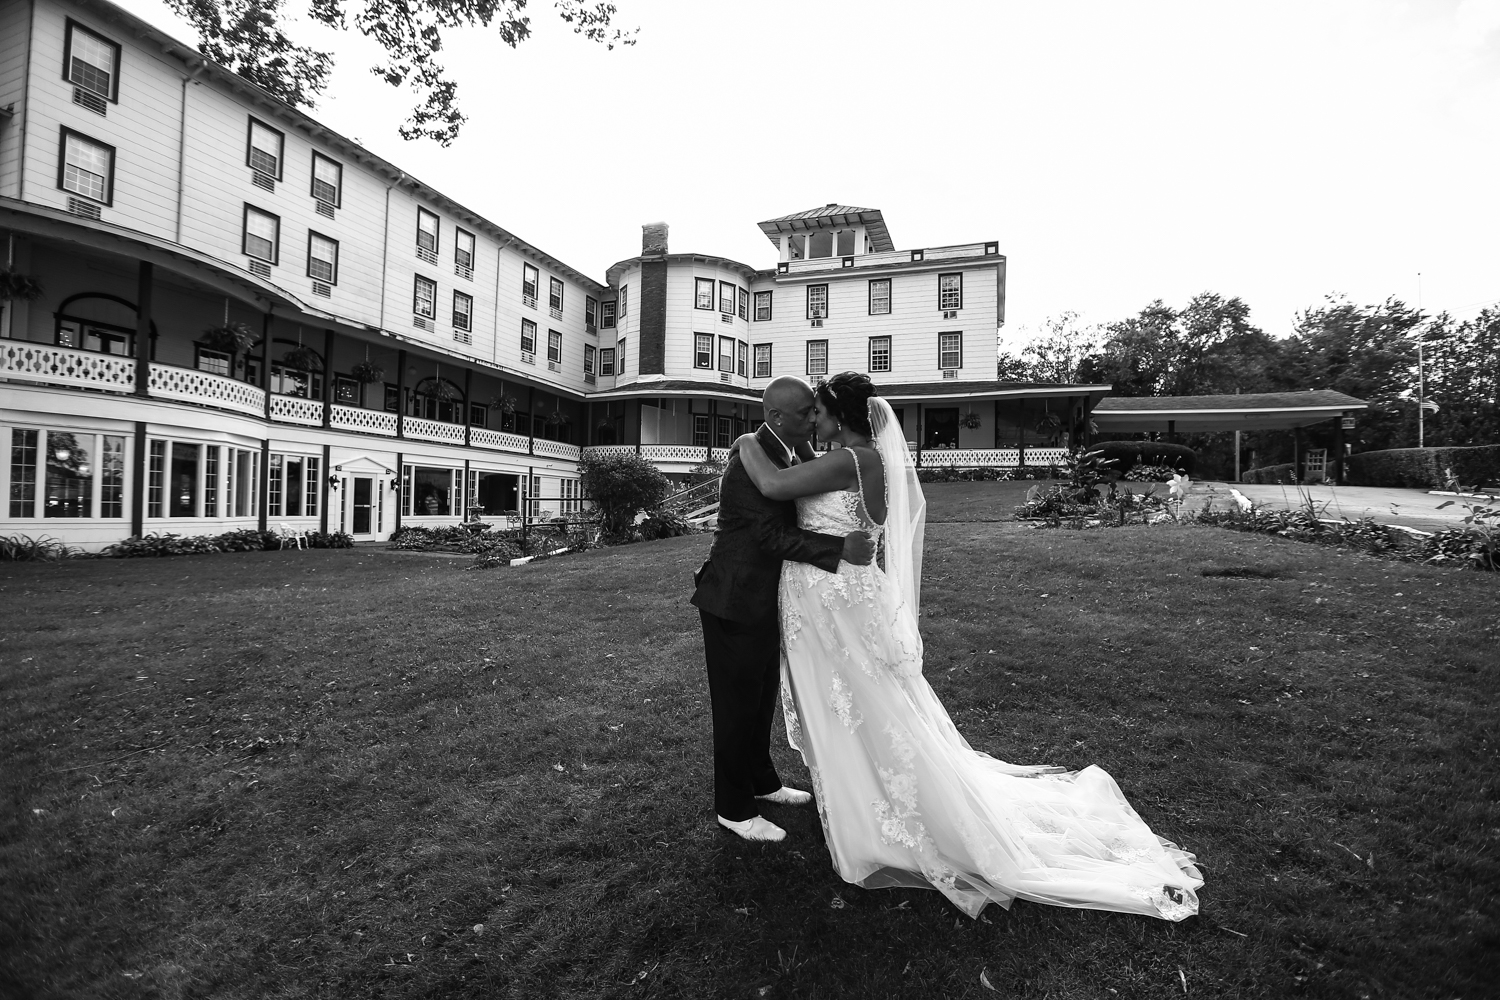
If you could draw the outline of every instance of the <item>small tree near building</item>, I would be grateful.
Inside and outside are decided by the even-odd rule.
[[[600,512],[602,529],[606,536],[620,535],[628,531],[639,511],[655,509],[671,491],[671,482],[648,461],[633,453],[597,455],[585,453],[579,464],[581,489]]]

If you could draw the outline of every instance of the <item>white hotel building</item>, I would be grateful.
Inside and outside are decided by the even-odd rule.
[[[583,448],[631,448],[671,474],[685,473],[758,423],[760,391],[771,377],[867,370],[898,410],[922,465],[1010,465],[1056,459],[1108,386],[1010,384],[993,379],[997,327],[1004,321],[1005,259],[993,241],[897,252],[879,211],[833,205],[760,223],[780,259],[765,270],[713,255],[669,252],[665,226],[646,226],[642,255],[613,265],[601,281],[584,274],[103,0],[3,0],[0,4],[0,251],[9,288],[35,277],[42,294],[0,300],[0,535],[44,535],[93,550],[134,534],[167,531],[196,534],[259,526],[350,531],[357,539],[382,540],[401,525],[447,523],[531,507],[555,513],[578,507],[578,461]],[[227,349],[206,331],[244,323],[254,338]]]

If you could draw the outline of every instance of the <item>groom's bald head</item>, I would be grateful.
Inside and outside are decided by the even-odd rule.
[[[793,376],[783,376],[775,379],[764,389],[763,406],[766,421],[783,441],[793,447],[808,440],[815,425],[812,416],[814,396],[812,388],[805,382]]]

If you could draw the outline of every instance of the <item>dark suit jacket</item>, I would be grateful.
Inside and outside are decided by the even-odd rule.
[[[757,622],[773,615],[777,608],[779,576],[783,560],[806,562],[836,573],[843,551],[843,537],[801,530],[797,525],[795,502],[766,499],[756,488],[736,453],[730,460],[721,481],[718,525],[709,557],[695,576],[696,588],[690,602],[715,616],[739,622]],[[768,428],[762,426],[755,439],[780,469],[787,465],[783,448]]]

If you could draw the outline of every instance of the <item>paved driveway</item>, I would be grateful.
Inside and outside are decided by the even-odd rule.
[[[1303,505],[1309,495],[1324,517],[1358,519],[1367,516],[1384,523],[1396,524],[1428,531],[1458,526],[1466,513],[1457,502],[1441,511],[1436,508],[1445,501],[1480,502],[1449,496],[1435,496],[1419,490],[1409,489],[1339,486],[1316,484],[1301,487],[1213,482],[1194,482],[1189,499],[1189,507],[1199,507],[1211,495],[1216,506],[1233,502],[1228,490],[1234,487],[1258,505],[1286,509]]]

